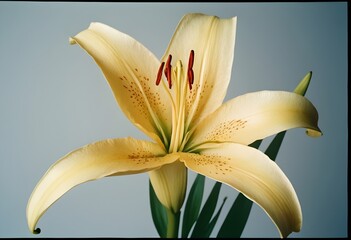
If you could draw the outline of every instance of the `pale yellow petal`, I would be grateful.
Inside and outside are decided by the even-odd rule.
[[[165,62],[170,53],[175,61],[180,60],[184,63],[184,67],[187,67],[189,58],[190,51],[194,50],[195,55],[193,68],[194,74],[194,83],[191,91],[187,92],[187,100],[186,107],[188,119],[187,120],[187,126],[192,126],[221,105],[225,96],[230,79],[234,55],[234,51],[236,28],[236,17],[225,19],[221,19],[215,16],[211,16],[195,13],[197,14],[188,14],[183,17],[178,25],[167,50],[163,58]]]
[[[187,187],[187,169],[182,162],[177,161],[170,164],[165,165],[158,169],[149,172],[150,180],[152,184],[156,194],[158,198],[163,205],[169,209],[171,209],[174,213],[178,213],[181,208],[184,201]],[[178,159],[178,155],[173,155],[176,156]]]
[[[165,140],[165,136],[169,136],[171,131],[171,113],[169,93],[167,93],[168,89],[161,86],[156,86],[155,82],[160,64],[159,60],[145,47],[140,43],[131,37],[108,26],[100,23],[92,23],[88,28],[70,39],[70,43],[77,43],[92,56],[101,69],[110,86],[119,105],[128,118],[140,129],[155,140],[159,142],[159,138]]]
[[[162,147],[154,143],[130,138],[125,138],[121,139],[112,139],[101,141],[87,145],[66,155],[51,166],[38,183],[32,193],[27,206],[27,218],[29,229],[33,232],[39,219],[48,208],[64,194],[72,188],[82,183],[93,180],[112,175],[117,175],[141,173],[156,169],[165,164],[168,164],[176,160],[175,156],[166,155]]]
[[[259,205],[269,216],[278,228],[281,237],[286,237],[292,232],[299,232],[302,224],[302,214],[299,202],[293,186],[288,179],[275,162],[271,161],[267,156],[258,150],[244,145],[231,143],[224,143],[218,144],[216,148],[203,150],[199,154],[191,153],[180,153],[180,159],[189,169],[213,179],[226,184],[234,188]]]
[[[315,134],[315,136],[321,135],[321,131],[318,127],[318,112],[311,102],[306,98],[295,93],[280,91],[260,91],[239,96],[225,103],[198,125],[193,134],[188,145],[190,148],[204,143],[217,142],[233,142],[248,145],[256,140],[264,138],[282,131],[294,128],[305,128],[310,129],[310,133]]]

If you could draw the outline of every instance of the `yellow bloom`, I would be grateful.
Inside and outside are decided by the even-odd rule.
[[[104,177],[148,172],[156,194],[163,205],[174,213],[178,213],[186,196],[187,168],[228,185],[241,192],[264,210],[276,225],[282,237],[286,237],[293,231],[299,231],[302,223],[302,215],[299,201],[291,183],[279,167],[262,152],[248,146],[252,142],[288,129],[300,127],[307,128],[307,133],[314,136],[321,133],[317,125],[318,114],[315,108],[306,98],[294,93],[279,91],[263,91],[245,94],[223,103],[230,79],[233,60],[236,29],[236,17],[226,19],[200,14],[188,14],[182,18],[161,61],[141,44],[129,36],[101,23],[92,23],[88,28],[70,39],[71,43],[80,45],[98,64],[107,80],[120,107],[132,123],[154,141],[139,140],[132,138],[108,139],[87,145],[68,154],[52,165],[36,186],[28,202],[27,215],[29,229],[34,232],[39,219],[48,208],[66,192],[79,184]]]

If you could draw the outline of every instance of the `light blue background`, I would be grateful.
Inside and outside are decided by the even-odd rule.
[[[70,3],[0,2],[0,229],[0,237],[33,237],[27,227],[25,212],[27,201],[34,187],[45,172],[57,159],[69,152],[88,143],[107,138],[132,136],[138,138],[146,138],[127,119],[116,105],[112,94],[97,65],[80,47],[68,45],[68,38],[87,28],[92,21],[100,21],[133,36],[161,58],[176,26],[183,15],[189,12],[201,12],[222,17],[238,16],[237,37],[232,76],[226,100],[247,92],[267,89],[292,91],[303,76],[309,71],[313,70],[313,78],[306,96],[311,100],[319,111],[320,119],[319,124],[324,133],[323,137],[315,139],[306,136],[303,129],[294,129],[287,133],[277,160],[278,164],[290,179],[300,199],[304,217],[302,231],[289,236],[294,237],[347,237],[347,231],[347,86],[347,2],[331,3],[173,3],[169,4],[157,3],[142,4],[112,3]],[[110,178],[83,184],[66,194],[47,211],[37,225],[43,230],[39,237],[154,237],[158,236],[151,219],[148,196],[148,174]],[[269,218],[258,206],[254,205],[243,235],[245,237],[279,237],[277,230]],[[228,200],[223,210],[225,214],[238,193],[232,189],[223,185],[221,197],[228,196]],[[212,187],[214,181],[208,180],[206,195]],[[196,176],[190,172],[189,186]],[[223,221],[223,214],[218,223]]]

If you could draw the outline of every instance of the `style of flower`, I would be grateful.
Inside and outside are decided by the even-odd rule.
[[[295,93],[280,91],[262,91],[244,94],[223,103],[231,76],[234,51],[237,17],[222,19],[202,14],[187,14],[181,20],[162,59],[158,60],[148,49],[131,37],[102,23],[92,23],[88,28],[70,39],[71,44],[77,44],[93,57],[105,76],[121,109],[133,124],[154,141],[138,140],[130,137],[104,140],[87,145],[68,154],[52,165],[36,186],[29,200],[27,208],[27,216],[29,228],[33,233],[37,231],[36,224],[45,211],[66,192],[79,184],[104,177],[148,172],[155,192],[161,203],[173,214],[180,212],[186,193],[187,169],[228,185],[242,193],[262,208],[277,226],[281,237],[287,237],[291,232],[300,230],[302,222],[301,208],[294,188],[282,170],[262,152],[248,145],[259,139],[293,128],[307,128],[307,135],[318,136],[322,133],[317,125],[318,112],[308,99]]]

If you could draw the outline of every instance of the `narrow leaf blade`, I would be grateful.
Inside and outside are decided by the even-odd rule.
[[[261,143],[262,143],[262,138],[261,140],[257,140],[249,145],[251,147],[258,149]]]
[[[182,238],[187,238],[192,227],[198,217],[200,210],[201,205],[203,196],[205,180],[204,176],[200,174],[198,174],[194,181],[189,193],[185,207],[183,217],[182,234]]]
[[[213,187],[211,192],[202,209],[194,227],[191,237],[196,238],[205,237],[206,233],[206,229],[207,229],[214,212],[216,207],[219,194],[220,190],[222,184],[220,182],[216,182]]]
[[[207,228],[207,231],[205,237],[208,238],[210,237],[210,235],[212,232],[221,212],[225,202],[226,202],[227,198],[226,196],[223,200],[223,201],[219,209],[215,215],[212,219]]]
[[[249,216],[253,202],[245,197],[242,193],[239,193],[239,194],[234,202],[225,219],[218,233],[217,237],[220,238],[239,238],[241,235],[243,231]]]
[[[149,189],[150,207],[152,215],[152,218],[157,231],[160,237],[165,238],[167,235],[167,212],[165,208],[158,199],[156,195],[152,185],[150,181],[149,182]]]
[[[275,160],[280,149],[280,147],[285,136],[286,132],[287,131],[284,131],[277,134],[276,135],[270,144],[267,148],[265,152],[265,153],[271,160],[275,161]]]

